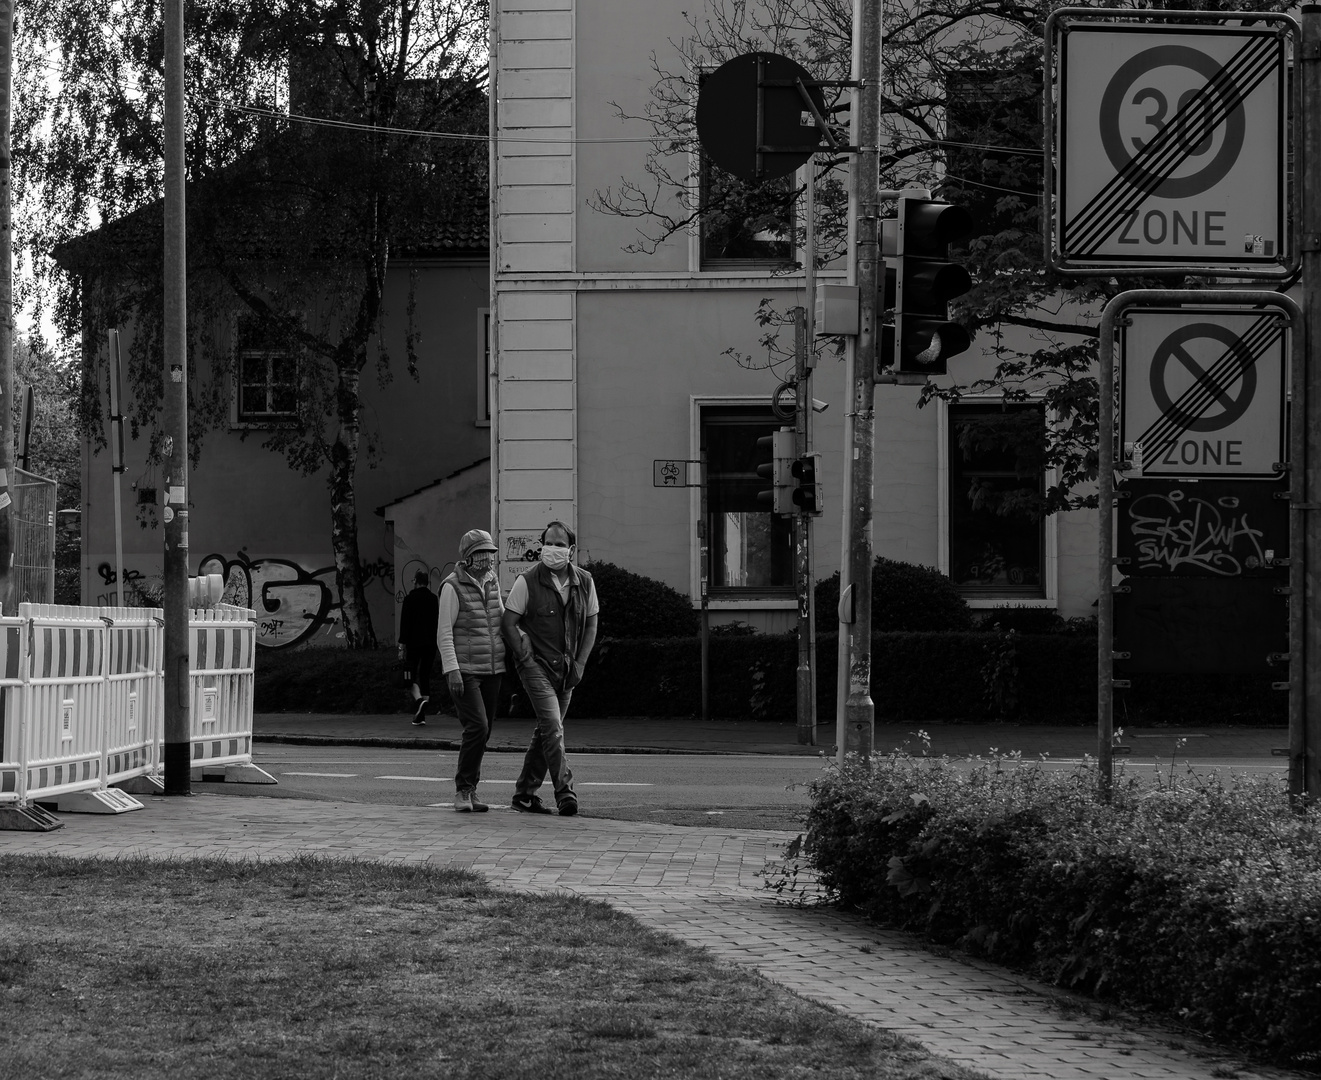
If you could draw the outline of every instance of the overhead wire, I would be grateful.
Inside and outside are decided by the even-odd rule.
[[[382,125],[295,113],[267,107],[239,104],[212,97],[199,99],[221,108],[293,123],[381,135],[389,135],[412,138],[480,142],[488,142],[498,137],[493,135],[456,132],[440,132]],[[571,137],[561,136],[541,137],[509,134],[505,132],[498,136],[500,142],[526,144],[595,145],[666,143],[682,141],[681,137],[669,135],[599,137]],[[935,147],[949,147],[1015,155],[1040,156],[1045,152],[1037,147],[1010,147],[948,139],[929,139],[926,144]],[[60,65],[42,61],[41,66],[53,71],[60,71]],[[121,83],[125,89],[138,89]]]

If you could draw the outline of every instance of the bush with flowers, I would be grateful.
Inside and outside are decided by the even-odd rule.
[[[1218,1039],[1295,1067],[1321,1068],[1321,818],[1292,810],[1278,780],[1165,768],[1149,775],[1120,774],[1107,800],[1099,796],[1095,767],[1062,770],[1010,756],[961,763],[894,752],[834,767],[813,785],[805,849],[828,898],[877,922],[910,930],[1116,1004],[1155,1010]]]

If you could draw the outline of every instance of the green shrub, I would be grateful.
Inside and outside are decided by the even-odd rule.
[[[875,561],[872,577],[872,631],[956,631],[973,629],[973,618],[967,603],[947,576],[935,569],[878,557]],[[834,618],[839,602],[839,572],[816,584],[815,599],[818,618]]]
[[[1316,1062],[1321,1052],[1321,828],[1317,817],[1292,813],[1276,779],[1209,776],[1119,777],[1109,804],[1096,797],[1096,773],[1087,767],[1066,773],[1002,758],[967,768],[899,753],[831,769],[813,785],[807,847],[822,884],[834,901],[885,925],[906,928],[1102,999],[1157,1010],[1240,1047],[1250,1048],[1286,1065]]]
[[[604,638],[654,639],[692,636],[698,632],[699,617],[688,597],[662,582],[633,573],[609,562],[597,561],[583,567],[592,574],[600,603],[598,635]]]

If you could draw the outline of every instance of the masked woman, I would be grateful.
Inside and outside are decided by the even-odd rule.
[[[505,645],[502,635],[503,604],[494,570],[495,545],[489,532],[475,528],[465,533],[459,544],[459,565],[443,582],[440,590],[437,642],[446,681],[457,708],[463,730],[455,776],[455,810],[460,812],[487,811],[489,806],[479,801],[476,794],[482,760],[495,716],[505,662]]]

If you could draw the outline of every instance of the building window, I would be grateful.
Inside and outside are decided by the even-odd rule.
[[[235,383],[231,421],[237,426],[268,426],[297,420],[298,396],[298,356],[286,339],[281,339],[252,320],[239,317],[235,324],[234,370]]]
[[[489,308],[478,309],[478,338],[477,374],[478,380],[477,405],[475,423],[477,427],[489,427],[491,422],[490,405],[491,363],[490,332],[491,324]]]
[[[706,551],[705,572],[710,597],[778,597],[794,595],[794,569],[792,527],[790,519],[774,515],[768,504],[757,501],[757,491],[770,485],[768,479],[758,476],[755,468],[763,452],[756,445],[758,438],[768,435],[781,426],[767,405],[726,405],[701,408],[701,451],[706,464],[706,481],[703,532]]]
[[[797,196],[793,175],[756,183],[740,180],[703,157],[701,173],[702,216],[701,223],[701,265],[704,270],[727,268],[776,267],[795,261],[794,206]]]
[[[950,404],[944,434],[947,471],[947,567],[950,578],[967,596],[992,595],[996,597],[1039,599],[1052,597],[1047,571],[1047,531],[1043,514],[1045,417],[1041,404]]]

